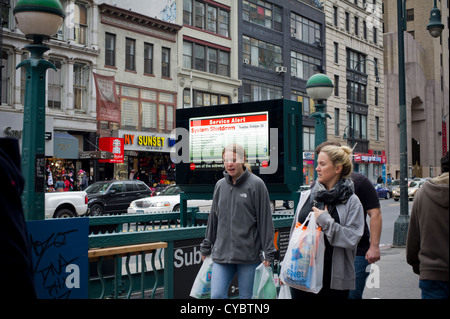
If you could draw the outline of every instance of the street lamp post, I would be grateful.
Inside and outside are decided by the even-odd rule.
[[[407,150],[407,124],[405,70],[404,45],[404,33],[406,30],[406,23],[405,0],[397,0],[398,43],[399,101],[399,117],[400,141],[400,214],[394,224],[393,247],[404,247],[406,243],[407,234],[409,223],[408,194],[407,183],[408,163]],[[432,37],[439,37],[444,27],[440,21],[441,14],[436,5],[436,0],[434,0],[434,7],[430,13],[430,22],[427,27]]]
[[[45,178],[45,95],[46,69],[51,68],[56,70],[55,66],[43,58],[43,54],[50,48],[43,44],[43,40],[47,40],[57,32],[62,23],[65,16],[62,6],[58,0],[19,0],[13,10],[17,26],[28,39],[32,39],[34,43],[24,46],[30,53],[30,58],[18,64],[17,68],[26,67],[26,79],[23,124],[22,155],[21,166],[23,175],[25,179],[25,185],[22,197],[25,219],[30,220],[39,220],[45,218],[44,196]]]
[[[326,118],[331,118],[331,116],[325,112],[326,104],[326,100],[331,96],[334,86],[330,78],[324,74],[319,73],[314,75],[307,81],[306,85],[306,89],[308,96],[314,100],[315,106],[315,112],[309,116],[311,118],[315,118],[315,148],[319,145],[327,140],[326,131]],[[318,178],[317,177],[317,173],[318,172],[314,171],[314,179]],[[317,164],[317,159],[315,155],[315,167]]]

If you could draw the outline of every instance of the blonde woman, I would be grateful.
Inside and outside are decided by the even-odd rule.
[[[222,154],[225,169],[223,178],[216,183],[205,238],[201,245],[201,252],[204,260],[205,256],[211,255],[213,263],[211,282],[211,299],[224,299],[228,297],[228,287],[237,272],[239,285],[239,298],[244,299],[250,299],[252,294],[254,274],[257,267],[262,262],[267,266],[273,261],[275,249],[273,242],[274,230],[270,205],[269,194],[263,181],[251,172],[246,162],[245,148],[235,143],[224,148]]]
[[[364,216],[362,206],[358,198],[354,193],[353,183],[349,177],[352,171],[351,150],[348,146],[339,146],[329,145],[323,147],[318,155],[316,171],[318,176],[312,189],[302,193],[299,203],[300,207],[295,215],[292,230],[297,222],[303,223],[310,211],[314,211],[318,225],[323,229],[326,248],[324,262],[323,287],[317,295],[291,288],[292,298],[320,298],[347,299],[349,290],[355,289],[355,279],[354,260],[358,243],[363,234],[364,228]]]

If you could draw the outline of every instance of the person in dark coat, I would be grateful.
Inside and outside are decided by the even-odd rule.
[[[34,299],[37,297],[34,287],[34,279],[32,265],[31,253],[21,200],[24,184],[25,182],[20,170],[20,156],[18,144],[18,140],[10,138],[0,138],[0,218],[2,227],[0,233],[0,247],[2,248],[0,268],[0,272],[3,276],[1,294],[1,298],[24,300],[22,299]]]

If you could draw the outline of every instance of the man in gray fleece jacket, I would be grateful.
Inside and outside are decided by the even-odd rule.
[[[273,241],[274,237],[274,229],[270,205],[269,195],[264,183],[260,178],[246,169],[234,185],[228,173],[224,170],[224,178],[218,181],[215,187],[205,238],[201,245],[201,253],[205,256],[212,255],[213,262],[233,264],[256,263],[266,260],[272,262],[274,258],[275,249]]]

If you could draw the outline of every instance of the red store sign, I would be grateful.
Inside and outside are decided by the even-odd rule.
[[[123,163],[124,161],[124,139],[122,138],[110,137],[103,137],[99,138],[99,147],[101,151],[105,151],[113,153],[114,157],[113,159],[100,159],[99,162],[102,163]]]
[[[355,153],[354,156],[354,160],[355,162],[368,163],[382,164],[386,164],[386,156],[384,155],[380,155],[382,156],[377,155],[365,154]]]

